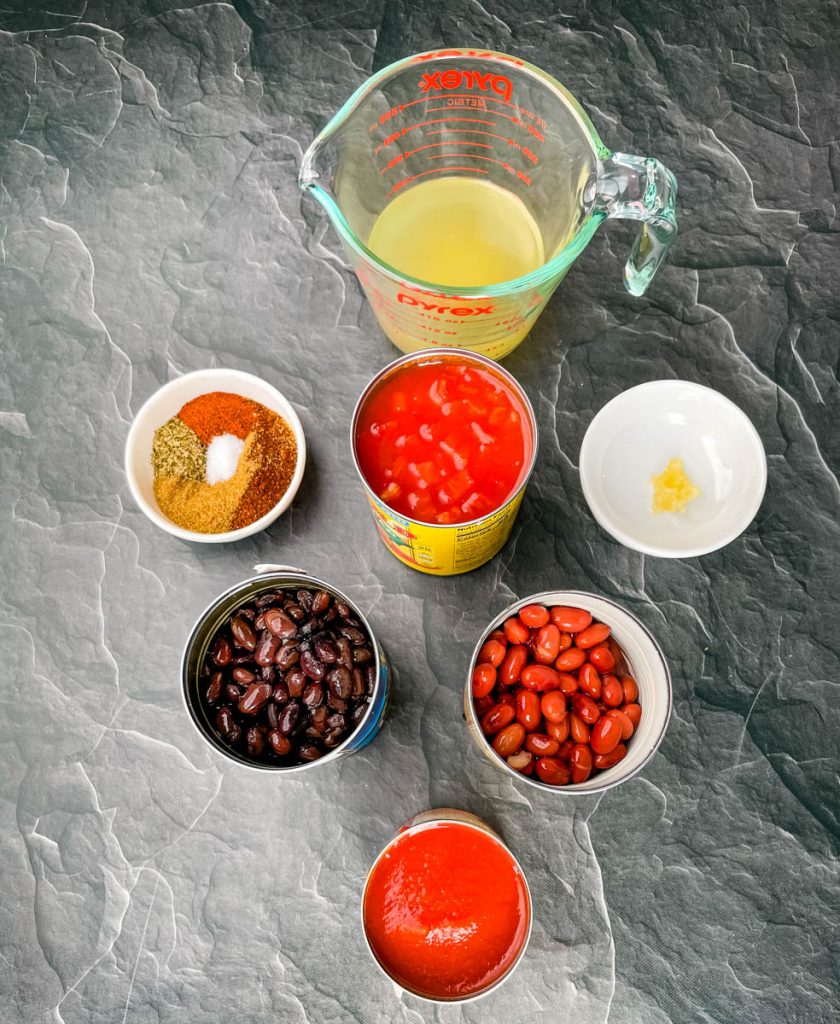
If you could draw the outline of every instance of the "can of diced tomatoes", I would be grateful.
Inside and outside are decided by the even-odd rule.
[[[535,465],[538,443],[536,420],[529,398],[514,377],[491,359],[461,349],[440,347],[407,355],[389,364],[371,380],[357,403],[352,420],[351,439],[354,463],[362,481],[380,537],[390,552],[403,563],[422,572],[439,575],[461,574],[477,568],[493,558],[508,540],[529,478]],[[369,419],[378,399],[397,378],[404,379],[410,401],[413,371],[428,372],[429,367],[441,367],[442,373],[477,369],[483,382],[505,395],[521,429],[522,456],[518,471],[508,491],[490,508],[482,506],[483,495],[471,493],[457,513],[458,521],[443,522],[408,514],[391,506],[387,499],[387,490],[377,493],[366,475],[364,461],[360,456],[360,424]],[[439,446],[455,460],[446,484],[469,473],[469,466],[459,473],[458,453],[442,440]],[[492,444],[494,438],[475,423],[475,429],[482,441]],[[472,498],[481,514],[472,517],[464,512]],[[429,438],[434,434],[435,424],[422,423],[420,429],[427,428]],[[441,415],[451,406],[469,403],[442,402]],[[437,487],[419,479],[418,487]],[[497,464],[505,465],[503,454]]]
[[[204,740],[218,752],[242,766],[257,770],[286,774],[294,774],[332,762],[343,756],[357,751],[368,745],[381,729],[390,706],[393,683],[392,671],[385,653],[363,613],[342,591],[330,584],[297,568],[270,564],[255,565],[256,574],[231,587],[214,600],[201,614],[185,644],[181,669],[182,695],[188,716]],[[243,750],[226,743],[215,726],[211,709],[201,695],[208,684],[202,674],[206,654],[220,626],[243,604],[272,592],[288,592],[292,595],[304,588],[326,591],[334,601],[341,601],[351,610],[370,640],[373,655],[374,683],[366,711],[356,727],[335,747],[316,760],[294,764],[253,759]]]
[[[368,950],[383,973],[404,991],[432,1003],[467,1002],[486,996],[508,980],[526,953],[532,926],[532,902],[527,880],[515,856],[503,840],[487,823],[472,813],[452,808],[436,808],[418,814],[405,823],[380,853],[368,873],[362,897],[362,928]]]

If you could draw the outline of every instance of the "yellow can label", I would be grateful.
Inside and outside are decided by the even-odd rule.
[[[483,518],[470,523],[447,526],[434,526],[409,519],[397,514],[368,493],[368,497],[381,538],[393,555],[405,564],[422,572],[438,575],[453,575],[467,572],[480,566],[494,557],[508,539],[525,490],[524,484],[514,497],[504,506]]]

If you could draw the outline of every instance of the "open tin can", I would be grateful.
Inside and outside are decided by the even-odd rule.
[[[332,762],[345,755],[360,750],[372,741],[381,728],[389,707],[392,682],[392,672],[385,654],[364,614],[346,595],[332,585],[297,568],[274,565],[259,565],[255,567],[257,574],[231,587],[212,602],[199,617],[186,643],[182,660],[182,694],[188,715],[203,739],[217,751],[232,761],[249,768],[265,772],[297,773]],[[327,591],[335,600],[343,601],[359,620],[370,638],[374,657],[375,681],[366,712],[356,727],[335,748],[316,760],[293,765],[273,764],[257,761],[224,743],[208,713],[207,707],[200,694],[202,666],[209,647],[217,631],[237,607],[267,591],[276,590],[296,591],[304,588]]]
[[[361,901],[361,918],[362,930],[369,953],[385,976],[401,990],[427,1002],[434,1004],[470,1002],[482,998],[498,988],[509,979],[524,956],[530,939],[533,917],[533,905],[527,880],[516,857],[498,834],[483,820],[472,813],[452,808],[436,808],[419,813],[407,821],[379,854],[368,873]],[[446,824],[452,824],[478,832],[492,841],[505,856],[522,889],[524,900],[524,926],[516,943],[515,953],[503,973],[478,990],[465,995],[433,996],[411,987],[404,979],[400,980],[377,951],[369,933],[366,911],[368,893],[373,879],[381,862],[407,837]]]
[[[494,557],[508,540],[528,482],[536,461],[538,439],[536,419],[529,398],[514,377],[492,360],[461,348],[440,347],[425,350],[399,358],[387,366],[370,381],[356,405],[351,423],[351,440],[354,463],[363,485],[382,541],[395,557],[412,568],[428,574],[455,575],[476,569]],[[358,454],[357,433],[360,418],[369,400],[385,382],[408,367],[446,362],[473,366],[494,377],[514,394],[523,407],[530,433],[531,448],[526,465],[514,490],[500,506],[473,520],[451,524],[429,523],[408,517],[390,508],[370,486],[362,471]]]

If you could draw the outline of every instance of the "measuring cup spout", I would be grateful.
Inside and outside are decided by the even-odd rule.
[[[677,183],[672,173],[659,160],[620,153],[614,153],[599,164],[595,185],[594,211],[600,211],[605,217],[638,220],[642,223],[624,270],[625,288],[634,296],[640,296],[644,293],[677,236],[675,209]]]

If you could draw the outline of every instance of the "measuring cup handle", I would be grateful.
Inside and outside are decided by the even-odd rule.
[[[595,186],[594,208],[601,210],[606,217],[637,220],[643,222],[626,265],[624,279],[627,290],[635,296],[643,295],[677,235],[675,212],[677,184],[671,172],[659,160],[620,153],[614,153],[600,163]]]

